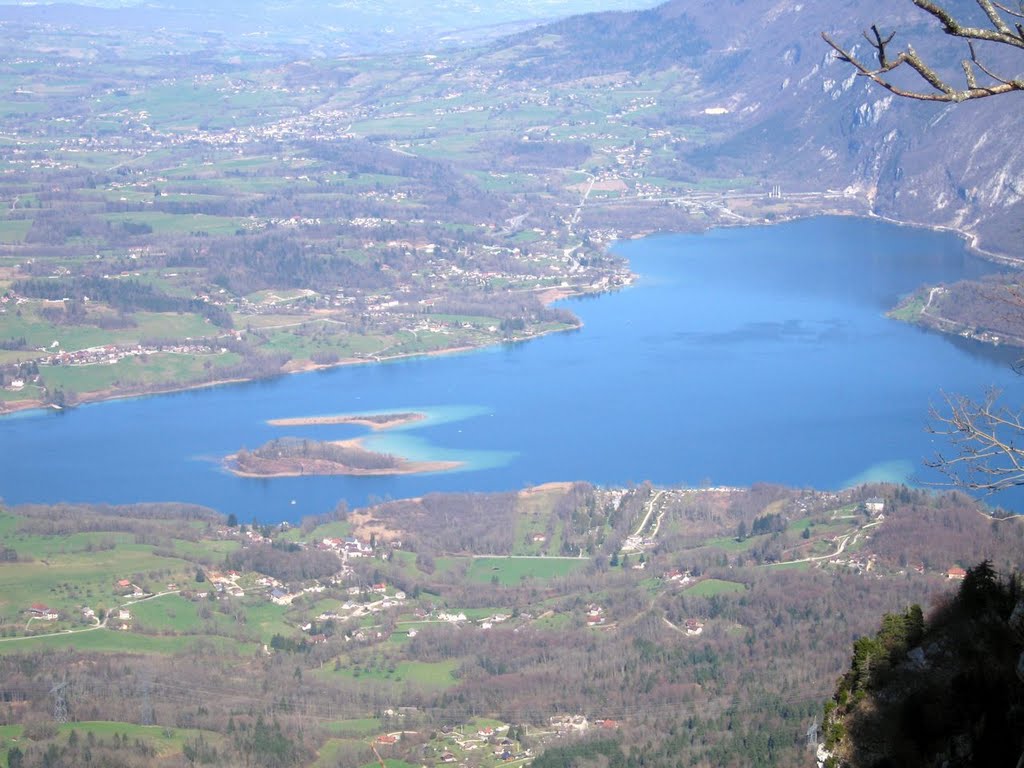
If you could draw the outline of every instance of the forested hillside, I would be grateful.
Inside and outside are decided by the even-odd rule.
[[[840,680],[833,698],[826,707],[826,767],[842,767],[963,765],[968,766],[1015,766],[1024,753],[1024,595],[1020,572],[998,574],[987,560],[968,570],[956,595],[940,603],[925,620],[919,605],[902,614],[886,614],[877,635],[862,637],[855,642],[850,670]]]

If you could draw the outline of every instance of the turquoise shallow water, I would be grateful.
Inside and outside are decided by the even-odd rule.
[[[921,460],[936,448],[924,429],[929,404],[939,401],[942,390],[980,395],[988,384],[1002,386],[1010,402],[1021,400],[1021,381],[1008,369],[1014,353],[933,334],[884,318],[884,311],[918,285],[984,274],[991,266],[970,256],[956,236],[865,220],[822,218],[780,225],[648,238],[619,245],[641,279],[620,293],[566,302],[585,322],[582,330],[477,352],[349,367],[246,384],[85,406],[60,415],[45,413],[0,420],[0,496],[8,502],[181,500],[205,504],[247,519],[291,519],[328,510],[342,499],[355,506],[371,498],[404,497],[439,490],[507,490],[545,481],[579,479],[604,484],[640,482],[744,485],[761,481],[828,488],[871,479],[904,480],[921,472]],[[427,421],[368,436],[368,446],[416,458],[464,461],[462,470],[421,476],[246,479],[222,471],[218,457],[285,435],[337,440],[368,433],[355,425],[284,428],[269,426],[267,419],[344,413],[412,410],[428,412]]]

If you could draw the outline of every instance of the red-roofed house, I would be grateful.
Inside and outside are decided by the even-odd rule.
[[[41,603],[36,603],[30,606],[29,611],[35,619],[36,618],[46,621],[54,621],[58,619],[59,615],[57,611]]]
[[[963,568],[956,566],[949,569],[947,573],[947,579],[957,579],[961,580],[965,578],[966,572]]]

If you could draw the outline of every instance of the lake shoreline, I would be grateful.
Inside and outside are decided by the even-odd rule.
[[[70,410],[80,406],[99,403],[180,393],[223,386],[269,380],[282,376],[330,370],[350,366],[383,363],[408,359],[455,355],[493,348],[501,344],[528,342],[551,334],[574,332],[584,328],[583,322],[577,318],[577,323],[568,328],[543,330],[520,338],[479,345],[465,345],[422,352],[403,353],[365,358],[348,358],[331,363],[315,363],[311,360],[289,361],[282,370],[263,376],[239,377],[157,388],[150,391],[115,393],[105,390],[78,394],[74,403],[67,404],[59,410]],[[35,410],[44,410],[56,407],[41,400],[27,400],[11,402],[0,401],[0,419]],[[547,304],[567,298],[601,295],[587,292],[567,292],[556,289],[544,289],[542,300]],[[635,279],[631,279],[620,287],[629,287],[635,283]]]
[[[289,361],[281,371],[264,376],[239,377],[213,381],[158,388],[151,391],[115,393],[106,390],[78,394],[76,401],[65,408],[124,399],[164,395],[249,382],[270,380],[278,376],[329,370],[347,366],[380,363],[407,359],[454,355],[492,348],[500,344],[528,342],[555,333],[562,333],[581,330],[585,325],[577,317],[577,323],[570,328],[540,331],[515,340],[503,340],[481,345],[467,345],[435,350],[359,358],[348,358],[330,363],[316,363],[310,360]],[[893,225],[956,235],[964,240],[970,252],[987,261],[1006,266],[1024,268],[1024,259],[990,251],[979,246],[980,237],[977,233],[945,225],[931,224],[900,220],[869,211],[863,214],[836,210],[819,212],[809,216],[781,217],[771,222],[747,219],[737,222],[721,222],[711,227],[700,228],[696,232],[706,232],[716,229],[746,228],[759,226],[770,227],[797,221],[829,216],[880,221]],[[611,291],[593,293],[562,288],[548,288],[538,291],[539,298],[547,305],[564,299],[598,295],[635,286],[637,274],[631,272],[630,280]],[[29,411],[50,408],[50,404],[40,400],[0,402],[0,418]],[[623,235],[626,240],[637,240],[657,235],[667,235],[672,233],[660,230],[638,229]],[[956,335],[941,329],[932,329],[944,335]],[[615,242],[608,249],[614,250]]]
[[[592,302],[564,302],[586,322],[586,331],[574,336],[558,334],[538,344],[507,345],[482,354],[438,357],[435,361],[339,369],[321,376],[302,376],[103,408],[81,408],[68,419],[8,419],[0,432],[8,464],[2,495],[12,503],[64,500],[127,503],[135,499],[175,499],[270,520],[331,510],[343,499],[353,508],[377,499],[491,491],[511,492],[556,479],[572,478],[608,487],[634,483],[740,486],[761,482],[832,489],[884,467],[894,479],[907,483],[919,458],[935,451],[934,439],[919,427],[940,390],[971,392],[982,385],[1005,386],[1014,374],[984,345],[955,344],[882,317],[882,309],[921,284],[976,278],[995,270],[957,237],[858,217],[825,217],[773,226],[724,228],[705,236],[689,234],[618,242],[615,249],[641,277],[632,290],[609,293]],[[306,479],[264,483],[230,474],[221,465],[226,455],[257,448],[275,439],[310,441],[306,456],[374,470],[397,463],[319,450],[314,442],[362,436],[368,448],[422,460],[465,461],[461,470],[399,476],[314,477],[311,467],[265,467],[254,474],[299,475]],[[268,427],[271,418],[403,414],[420,410],[431,419],[384,433],[362,426]],[[304,456],[301,445],[280,455]]]

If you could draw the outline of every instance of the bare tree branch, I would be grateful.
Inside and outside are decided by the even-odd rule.
[[[980,403],[961,395],[945,395],[946,408],[942,411],[935,408],[931,410],[929,432],[947,439],[954,451],[949,456],[941,451],[924,463],[947,476],[949,485],[992,493],[1014,486],[1024,485],[1024,418],[1020,412],[1014,412],[998,404],[1000,391],[992,389]]]
[[[859,73],[898,96],[925,101],[958,102],[1024,90],[1024,79],[1000,77],[980,61],[974,46],[974,41],[985,41],[1024,49],[1024,26],[1018,23],[1011,27],[1004,18],[1003,13],[1024,19],[1024,11],[1013,11],[992,0],[975,0],[993,25],[991,29],[965,26],[946,9],[930,0],[911,0],[915,5],[935,17],[941,24],[946,34],[968,40],[970,57],[962,62],[967,87],[956,87],[950,84],[921,58],[911,45],[893,55],[889,49],[896,32],[884,36],[876,25],[871,26],[871,34],[864,33],[865,38],[874,50],[878,63],[877,67],[869,66],[837,43],[827,33],[821,33],[825,42],[832,47],[838,59],[852,65]],[[887,76],[903,66],[915,71],[933,90],[916,90],[897,85]],[[989,85],[978,84],[975,67],[994,82]]]
[[[1000,10],[1014,17],[1024,19],[1024,3],[1021,3],[1016,10],[1009,8],[1003,4],[997,2],[992,4]]]
[[[959,102],[1024,90],[1024,79],[1004,77],[980,61],[975,42],[1003,45],[1024,50],[1024,24],[1015,20],[1024,19],[1024,0],[1018,0],[1018,9],[1012,9],[998,0],[974,0],[992,27],[988,28],[966,26],[946,8],[932,0],[911,0],[913,4],[937,20],[947,35],[967,40],[969,57],[961,62],[965,86],[954,86],[922,59],[911,45],[895,52],[891,49],[897,33],[884,34],[875,24],[863,35],[874,51],[878,66],[870,66],[823,32],[822,37],[835,53],[836,58],[853,66],[858,73],[898,96],[924,101]],[[929,431],[945,439],[949,445],[949,452],[938,451],[926,464],[945,475],[949,485],[992,493],[1014,486],[1024,486],[1024,415],[999,405],[999,390],[991,390],[982,401],[976,401],[961,395],[944,395],[945,407],[931,409]],[[898,70],[912,71],[931,88],[919,90],[894,83],[890,76]],[[1010,288],[1010,301],[1018,314],[1024,307],[1024,296],[1015,288]],[[1024,373],[1023,359],[1013,367],[1019,373]],[[990,83],[979,83],[978,71],[989,79]]]

